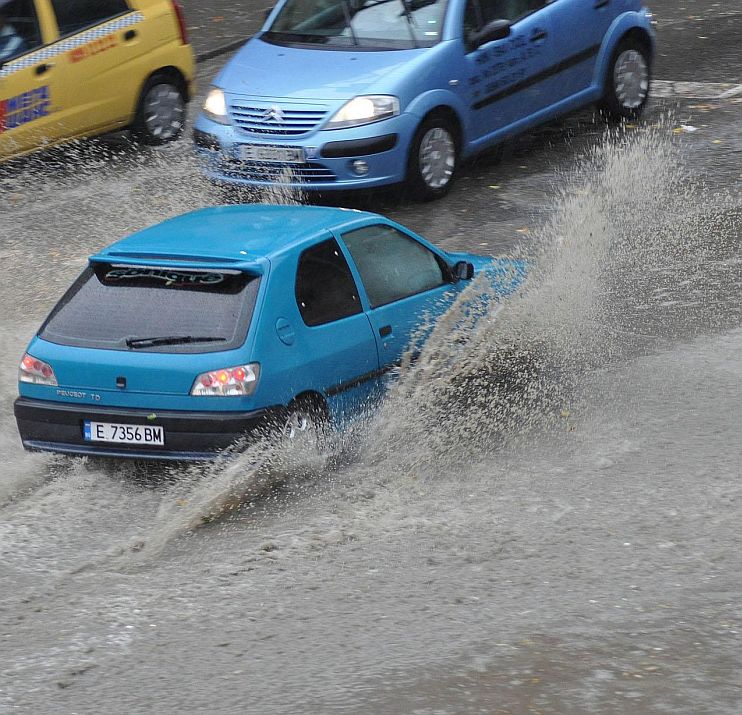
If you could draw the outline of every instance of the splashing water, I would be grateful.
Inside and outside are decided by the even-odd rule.
[[[560,176],[554,190],[556,211],[535,236],[535,250],[520,253],[531,265],[527,281],[513,296],[500,302],[485,277],[475,280],[433,331],[417,363],[405,362],[399,381],[383,405],[366,444],[366,460],[396,462],[403,471],[424,466],[439,473],[466,466],[506,440],[526,440],[536,428],[569,429],[572,406],[580,401],[580,382],[587,369],[606,368],[612,361],[655,348],[695,323],[703,330],[737,322],[740,312],[719,311],[713,290],[725,284],[734,265],[734,235],[739,222],[739,197],[712,194],[683,170],[678,147],[669,140],[665,122],[654,129],[630,136],[619,130],[594,149],[572,172]],[[642,324],[650,316],[660,324]]]
[[[427,474],[459,472],[507,442],[526,441],[546,427],[557,436],[570,428],[572,414],[579,409],[581,378],[588,369],[604,369],[612,361],[651,350],[686,331],[689,322],[709,330],[739,319],[736,313],[718,310],[712,295],[725,289],[732,247],[729,237],[737,225],[738,198],[711,194],[684,172],[679,152],[663,126],[637,134],[614,133],[554,182],[554,212],[533,237],[531,249],[518,252],[530,264],[529,278],[513,297],[500,301],[481,277],[474,282],[431,333],[419,360],[403,364],[399,378],[374,417],[359,422],[324,455],[330,459],[361,435],[358,463],[340,470],[345,484],[394,479],[394,475],[420,469]],[[59,293],[79,269],[80,259],[103,244],[162,218],[214,202],[215,191],[196,178],[192,158],[166,151],[131,155],[98,165],[87,164],[52,184],[39,186],[33,205],[20,189],[11,208],[29,225],[21,240],[10,230],[3,237],[4,257],[20,269],[0,288],[7,301],[20,294],[47,306],[49,293]],[[284,470],[274,446],[259,443],[206,467],[176,471],[167,487],[153,491],[159,501],[152,521],[127,544],[154,555],[174,538],[260,494],[287,475],[323,471],[294,463]],[[24,466],[11,468],[22,476],[7,489],[9,495],[37,484],[48,458],[23,455]],[[38,241],[48,249],[31,265],[25,260],[28,244],[51,230],[43,219],[50,211],[59,218],[53,229],[61,245]],[[299,201],[283,184],[262,199],[277,202]],[[94,176],[98,191],[92,196],[84,184]],[[137,164],[136,180],[131,182],[131,163]],[[76,210],[61,210],[71,200]],[[168,182],[161,180],[166,165]]]

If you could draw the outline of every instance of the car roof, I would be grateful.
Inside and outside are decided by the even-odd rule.
[[[90,258],[95,261],[117,259],[184,260],[210,263],[221,262],[246,264],[276,255],[311,242],[331,230],[341,229],[363,218],[374,218],[384,222],[383,217],[372,213],[347,209],[326,207],[249,204],[205,208],[177,216],[135,233],[112,244]]]

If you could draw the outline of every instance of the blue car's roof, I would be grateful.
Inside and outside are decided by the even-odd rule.
[[[206,262],[250,263],[271,256],[300,245],[332,229],[339,229],[364,217],[375,217],[374,214],[347,209],[303,206],[267,205],[256,204],[205,208],[175,217],[133,234],[107,247],[92,257],[92,261],[136,259],[186,260]]]

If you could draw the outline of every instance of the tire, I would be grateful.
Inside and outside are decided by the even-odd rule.
[[[425,119],[417,129],[411,144],[407,170],[407,184],[410,195],[417,201],[431,201],[442,197],[447,194],[453,183],[458,166],[460,149],[458,135],[451,121],[443,115],[437,114]]]
[[[178,81],[170,75],[156,74],[149,78],[145,84],[140,95],[134,122],[131,128],[135,137],[142,143],[150,145],[160,145],[178,139],[181,135],[185,124],[186,102],[182,87]]]
[[[320,449],[328,432],[329,420],[327,409],[321,398],[300,397],[288,405],[281,431],[281,438],[289,443],[295,444],[300,447],[306,447]]]
[[[606,84],[605,94],[599,104],[600,111],[611,121],[618,121],[637,118],[641,113],[647,101],[651,79],[651,60],[648,48],[644,43],[631,38],[621,41],[611,57]]]

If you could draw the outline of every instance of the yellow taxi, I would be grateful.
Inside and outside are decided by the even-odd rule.
[[[178,138],[184,126],[186,105],[192,94],[194,56],[187,38],[182,10],[176,0],[0,0],[0,161],[68,140],[128,128],[144,143],[159,144]]]

